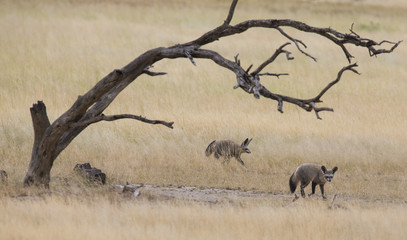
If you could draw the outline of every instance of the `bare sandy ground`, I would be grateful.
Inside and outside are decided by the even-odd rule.
[[[336,208],[347,209],[350,204],[359,204],[367,206],[382,205],[396,202],[379,201],[364,199],[360,199],[350,196],[338,194],[328,194],[326,200],[322,199],[321,195],[317,193],[310,197],[303,198],[297,197],[293,194],[262,192],[251,190],[226,189],[210,188],[201,188],[185,186],[165,186],[143,185],[128,185],[124,186],[120,185],[109,186],[110,189],[132,198],[139,199],[144,199],[156,201],[176,200],[186,201],[190,201],[207,204],[243,204],[252,202],[259,202],[269,204],[276,206],[290,206],[299,204],[303,201],[314,200],[326,203],[329,208]]]
[[[244,191],[231,189],[227,189],[207,188],[202,189],[194,187],[189,187],[185,186],[179,187],[160,187],[149,185],[145,185],[140,188],[140,196],[146,195],[161,198],[189,200],[200,202],[213,203],[225,202],[238,200],[243,201],[248,200],[252,200],[287,199],[285,200],[293,199],[293,195],[288,195],[267,193],[254,191]]]
[[[403,199],[377,198],[361,198],[357,196],[351,196],[343,194],[327,193],[327,199],[323,200],[321,194],[317,192],[316,194],[310,197],[303,198],[289,193],[279,193],[263,192],[252,190],[226,189],[212,188],[202,188],[186,186],[166,186],[144,185],[127,185],[126,186],[118,185],[110,186],[109,188],[127,197],[138,199],[142,199],[154,201],[188,201],[206,204],[228,204],[244,206],[258,203],[278,207],[288,207],[301,205],[307,202],[319,202],[326,205],[330,209],[350,209],[356,205],[362,207],[368,208],[373,207],[397,205],[403,205],[407,204],[407,200]]]

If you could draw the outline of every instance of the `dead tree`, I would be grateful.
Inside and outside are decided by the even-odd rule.
[[[157,120],[151,120],[141,116],[129,114],[112,115],[108,116],[103,114],[104,110],[114,101],[118,94],[142,74],[146,74],[150,76],[155,76],[167,74],[163,72],[152,72],[151,67],[155,63],[164,59],[187,58],[196,66],[195,59],[201,58],[210,59],[217,64],[235,73],[237,82],[234,88],[240,88],[256,98],[262,97],[277,101],[277,108],[282,114],[284,102],[296,105],[308,112],[314,111],[318,120],[320,111],[333,111],[332,108],[317,106],[322,102],[321,98],[332,87],[339,82],[344,72],[348,71],[358,73],[356,69],[357,64],[350,61],[353,57],[345,45],[351,45],[366,48],[371,56],[375,56],[379,54],[392,52],[400,43],[391,42],[386,40],[378,42],[360,36],[351,28],[349,33],[342,33],[330,28],[324,28],[314,27],[298,21],[282,19],[248,20],[231,26],[231,22],[238,0],[233,0],[226,19],[221,25],[192,41],[168,47],[160,47],[149,50],[136,58],[123,68],[114,70],[102,79],[84,95],[78,97],[71,107],[51,124],[48,118],[45,105],[41,100],[30,108],[34,131],[34,141],[31,159],[24,181],[25,185],[38,185],[48,187],[50,180],[50,172],[55,159],[71,142],[77,136],[90,125],[102,121],[114,121],[120,119],[129,118],[152,124],[160,124],[173,129],[173,122]],[[264,72],[265,67],[272,63],[278,56],[283,55],[289,60],[294,59],[291,52],[286,49],[291,43],[302,54],[315,61],[315,57],[305,51],[306,45],[303,41],[293,38],[284,29],[291,28],[303,32],[317,34],[341,48],[350,65],[344,67],[340,69],[335,79],[326,86],[315,97],[308,99],[301,99],[271,92],[260,83],[260,76],[279,76],[283,74]],[[242,33],[251,28],[266,28],[273,29],[286,38],[287,42],[277,49],[273,54],[254,70],[250,72],[252,65],[245,69],[241,65],[237,55],[232,61],[212,50],[203,48],[203,46],[226,37]],[[380,47],[387,44],[387,48]]]

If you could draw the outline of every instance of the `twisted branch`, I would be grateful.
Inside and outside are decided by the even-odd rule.
[[[109,115],[109,117],[103,114],[98,116],[97,116],[87,120],[74,123],[69,126],[72,128],[74,128],[88,126],[95,123],[102,121],[113,121],[123,119],[132,119],[151,124],[160,124],[172,129],[173,129],[173,126],[174,122],[168,122],[160,120],[151,120],[144,117],[130,114]]]
[[[227,59],[215,52],[202,49],[202,46],[214,41],[229,36],[242,33],[251,28],[259,27],[264,28],[273,28],[279,31],[285,37],[295,44],[298,51],[316,62],[318,60],[310,54],[304,51],[302,47],[307,48],[307,46],[303,41],[293,38],[283,30],[283,27],[289,27],[304,32],[313,33],[321,36],[331,41],[342,49],[349,63],[353,57],[346,47],[345,44],[368,48],[370,56],[374,56],[384,53],[392,53],[402,41],[396,42],[385,40],[378,42],[367,38],[363,38],[353,30],[353,23],[349,33],[342,33],[330,28],[322,28],[314,27],[298,21],[283,19],[249,20],[233,25],[229,25],[238,0],[234,0],[230,8],[227,18],[223,24],[213,30],[206,33],[197,39],[187,43],[178,45],[175,47],[184,48],[194,46],[193,50],[188,52],[188,58],[205,58],[212,59],[215,63],[232,71],[236,74],[237,83],[233,88],[235,89],[239,87],[248,93],[253,94],[257,99],[261,96],[278,101],[278,111],[283,113],[283,102],[287,102],[298,106],[307,111],[314,110],[318,119],[321,119],[318,113],[321,111],[333,111],[333,108],[319,107],[316,104],[322,102],[321,97],[333,86],[339,82],[344,71],[348,70],[353,72],[359,74],[355,69],[358,64],[351,64],[341,69],[338,73],[338,77],[327,85],[316,97],[309,99],[300,99],[273,93],[263,86],[260,81],[260,76],[275,76],[288,75],[288,73],[260,73],[263,69],[275,60],[281,53],[285,53],[288,60],[292,60],[291,52],[283,49],[291,43],[286,43],[276,50],[272,56],[261,64],[256,70],[249,74],[249,70],[254,66],[250,65],[245,71],[241,66],[238,54],[234,57],[234,62]],[[180,57],[175,50],[174,52],[164,54],[163,58],[173,58]],[[384,43],[392,45],[390,48],[378,48]],[[172,46],[172,50],[176,49]]]

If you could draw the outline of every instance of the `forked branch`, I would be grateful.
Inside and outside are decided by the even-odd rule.
[[[317,59],[304,51],[302,49],[299,45],[300,43],[304,48],[308,48],[307,47],[301,40],[295,39],[290,36],[286,33],[279,27],[275,28],[284,36],[293,42],[295,42],[294,43],[299,51],[306,56],[310,58],[316,62],[317,62]]]
[[[293,60],[294,58],[290,56],[291,54],[291,52],[284,50],[284,46],[285,47],[291,43],[285,43],[277,49],[273,55],[259,66],[256,70],[251,73],[252,76],[258,75],[264,68],[275,60],[281,53],[285,53],[286,54],[287,60]],[[281,75],[289,75],[287,74],[278,74]],[[268,75],[266,74],[259,74],[262,75]]]
[[[277,30],[285,37],[295,44],[298,51],[316,62],[317,59],[302,49],[308,46],[302,41],[291,36],[282,29],[285,28],[293,28],[300,31],[317,34],[339,46],[342,50],[350,64],[353,57],[345,45],[352,45],[368,49],[370,56],[375,56],[384,53],[391,53],[401,42],[393,42],[386,40],[377,42],[368,38],[363,38],[353,30],[353,24],[349,33],[342,33],[330,28],[324,28],[314,27],[298,21],[283,19],[249,20],[234,25],[230,25],[231,20],[238,0],[234,0],[230,8],[227,18],[223,24],[213,30],[206,33],[195,40],[184,44],[179,44],[175,47],[184,48],[194,46],[193,50],[189,52],[189,58],[205,58],[212,59],[215,63],[232,71],[236,74],[237,79],[237,83],[234,87],[235,89],[239,87],[248,93],[253,94],[257,99],[261,96],[278,101],[278,111],[283,112],[283,102],[288,102],[296,105],[307,111],[314,110],[318,119],[321,119],[317,112],[324,111],[333,111],[332,108],[319,107],[315,104],[322,102],[321,97],[334,85],[340,80],[343,72],[349,70],[355,73],[360,74],[355,70],[356,64],[352,64],[339,71],[337,79],[326,86],[316,97],[307,100],[282,95],[271,92],[262,85],[260,81],[260,76],[275,76],[288,75],[288,73],[260,73],[263,69],[274,61],[281,53],[285,53],[288,61],[294,59],[289,51],[284,49],[289,43],[282,45],[270,58],[266,60],[251,73],[248,72],[254,65],[250,65],[245,71],[241,66],[240,60],[235,56],[234,62],[227,59],[215,52],[202,49],[202,46],[214,41],[229,36],[242,33],[251,28],[273,28]],[[170,48],[174,50],[170,55],[167,51],[163,58],[176,58],[177,54],[174,47]],[[389,44],[390,48],[380,48],[384,43]]]

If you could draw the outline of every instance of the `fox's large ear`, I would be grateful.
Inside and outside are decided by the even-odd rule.
[[[246,146],[248,143],[249,139],[247,137],[242,144],[242,146]]]
[[[321,169],[324,174],[325,174],[327,170],[325,166],[321,166]]]
[[[335,166],[332,170],[334,174],[338,169],[339,168]]]
[[[250,138],[252,139],[248,140],[247,145],[249,145],[249,144],[252,140],[254,138]]]

